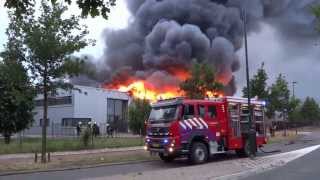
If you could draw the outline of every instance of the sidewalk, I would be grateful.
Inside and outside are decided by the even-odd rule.
[[[79,155],[92,154],[96,154],[112,152],[126,152],[130,151],[143,150],[143,147],[141,146],[136,146],[136,147],[118,148],[109,148],[99,149],[85,150],[71,151],[57,152],[53,152],[52,151],[51,156],[58,156],[75,155]],[[3,160],[18,159],[34,158],[35,154],[33,153],[24,153],[22,154],[16,154],[0,155],[0,163],[2,159]]]

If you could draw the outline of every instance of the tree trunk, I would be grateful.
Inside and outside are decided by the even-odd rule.
[[[43,92],[44,97],[43,102],[43,111],[42,128],[42,146],[41,157],[41,161],[42,163],[46,163],[46,144],[47,126],[47,114],[48,104],[47,100],[48,100],[47,80],[47,76],[45,75],[44,75]],[[45,66],[45,72],[47,68]]]
[[[4,140],[5,144],[10,144],[11,139],[11,135],[9,134],[4,134]]]

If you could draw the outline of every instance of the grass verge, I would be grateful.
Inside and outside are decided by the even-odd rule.
[[[298,138],[298,136],[295,131],[296,130],[287,130],[286,135],[287,136],[282,135],[284,134],[284,131],[277,131],[275,132],[275,136],[273,137],[269,137],[268,140],[268,144],[276,143],[284,141],[290,141],[294,140]]]
[[[127,137],[109,138],[99,137],[93,139],[93,146],[90,139],[89,146],[85,147],[82,142],[80,138],[51,138],[47,140],[47,149],[49,152],[68,151],[80,150],[89,149],[114,148],[126,147],[143,146],[143,139],[139,137]],[[13,139],[11,143],[7,145],[4,143],[3,139],[0,139],[0,154],[8,154],[23,153],[27,153],[40,152],[41,148],[41,138],[24,138],[20,143],[18,139]]]
[[[76,168],[87,167],[93,165],[95,166],[100,165],[104,165],[116,163],[133,162],[137,161],[150,160],[154,160],[159,158],[151,156],[146,152],[142,150],[136,150],[138,151],[119,152],[115,152],[95,154],[82,155],[54,156],[52,157],[51,162],[44,164],[38,163],[34,163],[32,159],[18,159],[0,163],[0,174],[7,173],[26,171],[38,171],[59,169],[68,168]]]

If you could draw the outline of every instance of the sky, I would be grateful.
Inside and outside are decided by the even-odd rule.
[[[249,65],[250,69],[250,76],[252,76],[260,66],[263,61],[265,64],[265,68],[269,77],[268,83],[272,84],[279,73],[285,75],[289,83],[290,90],[292,90],[292,81],[297,81],[295,92],[297,97],[304,98],[309,95],[320,101],[320,88],[319,77],[320,73],[319,58],[319,53],[320,43],[317,39],[306,42],[309,44],[301,44],[296,41],[284,41],[288,44],[283,43],[281,34],[274,28],[270,25],[265,23],[261,25],[261,30],[257,32],[253,32],[248,35]],[[117,5],[111,9],[111,13],[108,21],[100,17],[83,19],[82,22],[88,26],[90,32],[88,37],[96,40],[96,46],[92,47],[92,46],[87,47],[78,53],[76,54],[88,54],[98,59],[102,56],[104,48],[104,38],[103,33],[105,29],[113,29],[115,30],[125,28],[132,17],[126,7],[125,0],[117,0]],[[237,96],[241,95],[241,90],[244,85],[245,87],[245,62],[244,49],[240,49],[237,53],[240,58],[241,63],[241,67],[239,71],[235,73],[238,87]],[[0,51],[3,50],[2,44],[5,44],[6,40],[5,30],[8,24],[8,19],[4,5],[0,3]],[[69,12],[74,14],[79,13],[79,11],[76,6],[72,6]]]

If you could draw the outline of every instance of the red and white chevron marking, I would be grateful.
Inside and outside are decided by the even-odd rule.
[[[197,129],[206,129],[208,128],[208,124],[201,118],[193,117],[195,118],[186,119],[179,122],[180,125],[183,130],[184,128],[184,130],[196,128]]]

